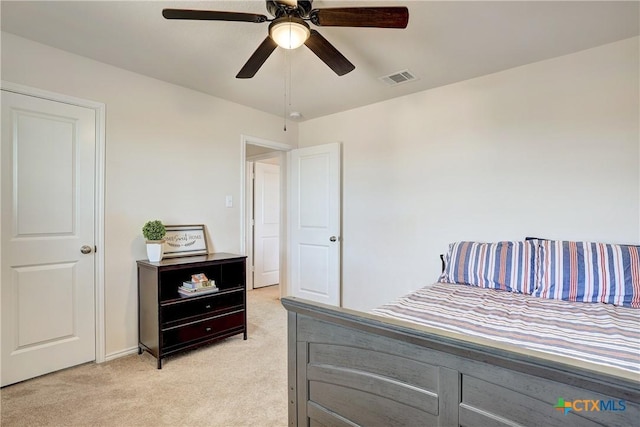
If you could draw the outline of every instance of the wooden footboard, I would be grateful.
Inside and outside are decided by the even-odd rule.
[[[640,379],[614,370],[597,369],[584,363],[571,364],[559,357],[547,357],[538,353],[463,339],[405,322],[328,306],[294,298],[283,298],[282,303],[288,311],[289,426],[563,426],[635,426],[640,418]]]

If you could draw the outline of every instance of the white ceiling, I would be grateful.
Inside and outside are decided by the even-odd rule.
[[[259,13],[267,15],[264,1],[1,1],[1,30],[122,68],[209,94],[277,115],[283,115],[285,110],[302,112],[302,120],[317,117],[479,76],[639,35],[639,1],[587,1],[469,1],[364,1],[352,2],[315,0],[312,7],[407,5],[410,15],[408,26],[405,30],[358,28],[314,27],[357,67],[354,71],[339,78],[305,46],[287,54],[278,47],[253,79],[244,80],[234,79],[237,73],[267,34],[269,23],[165,20],[161,15],[162,8],[182,8]],[[419,80],[391,87],[380,81],[378,77],[406,69],[410,70]],[[290,88],[290,101],[284,102],[285,87]],[[290,73],[290,83],[285,84],[285,77]]]

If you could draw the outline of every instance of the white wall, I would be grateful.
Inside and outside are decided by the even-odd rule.
[[[519,240],[526,236],[636,243],[640,242],[640,177],[638,37],[612,44],[301,123],[299,133],[301,147],[339,141],[343,143],[343,299],[345,307],[366,310],[437,280],[440,269],[439,254],[445,252],[449,242],[460,240]]]
[[[344,145],[343,266],[343,297],[346,307],[368,309],[436,280],[440,269],[438,257],[451,241],[466,239],[485,240],[520,239],[527,235],[558,238],[640,243],[640,177],[638,37],[629,40],[298,124],[301,147],[339,141]],[[137,306],[135,260],[146,258],[141,228],[145,220],[158,218],[168,223],[206,223],[215,251],[238,252],[240,245],[240,133],[296,145],[298,130],[294,124],[282,133],[281,118],[2,33],[2,80],[105,103],[107,108],[106,143],[106,303],[107,355],[137,346]],[[234,196],[234,209],[224,208],[224,195]]]
[[[2,32],[2,80],[100,102],[106,103],[106,158],[105,255],[106,343],[107,355],[118,353],[137,346],[137,288],[135,259],[146,259],[145,244],[140,230],[146,220],[158,218],[169,224],[206,224],[212,249],[218,252],[238,252],[240,248],[240,196],[241,134],[294,144],[297,139],[297,126],[292,124],[287,132],[282,132],[282,119],[268,114],[187,89],[149,78]],[[224,208],[225,195],[233,195],[234,208]]]

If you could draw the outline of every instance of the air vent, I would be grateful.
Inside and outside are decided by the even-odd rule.
[[[392,86],[412,81],[417,80],[417,77],[408,70],[404,70],[385,76],[378,78],[387,84],[387,85]]]

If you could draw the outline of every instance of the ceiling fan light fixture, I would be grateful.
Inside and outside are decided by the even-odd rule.
[[[269,27],[269,35],[275,42],[279,46],[285,49],[295,49],[301,46],[310,37],[310,29],[308,24],[301,19],[296,17],[284,17],[274,20]]]

